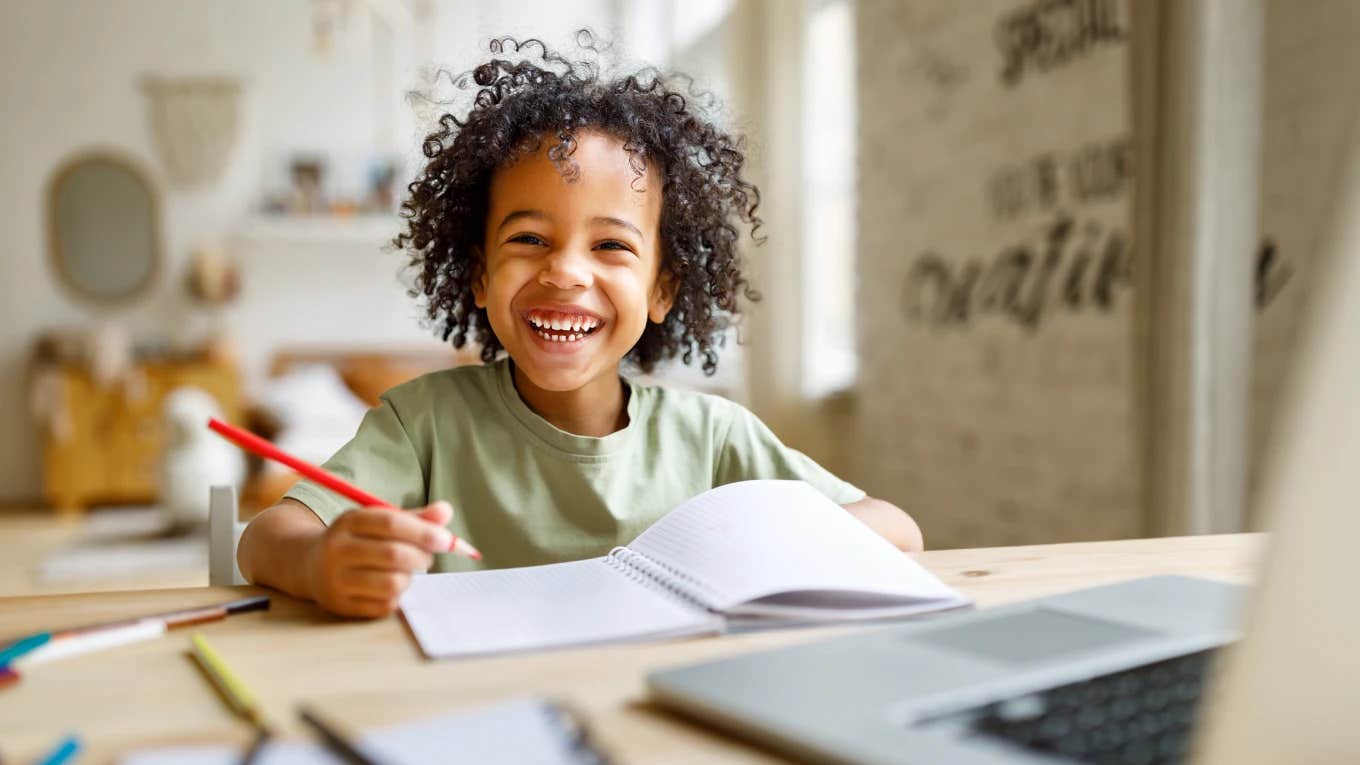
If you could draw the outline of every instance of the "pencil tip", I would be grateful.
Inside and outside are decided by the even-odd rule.
[[[463,554],[475,560],[482,561],[482,554],[470,543],[460,537],[456,537],[450,551]]]

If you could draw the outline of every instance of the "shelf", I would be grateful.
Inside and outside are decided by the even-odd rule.
[[[403,221],[395,214],[366,214],[347,217],[336,216],[258,215],[249,217],[232,232],[233,239],[259,243],[320,244],[346,243],[370,245],[384,244],[401,230]]]

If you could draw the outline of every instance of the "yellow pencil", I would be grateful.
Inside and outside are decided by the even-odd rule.
[[[194,657],[236,713],[260,729],[264,728],[263,718],[254,694],[230,668],[202,634],[196,632],[191,637]]]

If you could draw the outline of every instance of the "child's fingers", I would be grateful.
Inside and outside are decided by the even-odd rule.
[[[416,514],[423,519],[441,527],[446,526],[451,519],[453,514],[453,508],[449,502],[441,500],[430,504],[418,511]]]
[[[363,597],[379,599],[392,599],[400,596],[410,584],[410,574],[401,572],[359,568],[351,568],[343,571],[341,575],[341,582],[347,595],[351,597]]]
[[[354,596],[345,599],[340,610],[344,615],[363,618],[380,618],[388,615],[395,611],[399,604],[398,599],[386,598],[373,598],[358,596]]]
[[[407,512],[368,508],[356,510],[346,514],[350,532],[356,536],[389,541],[404,542],[429,552],[446,552],[453,536],[447,529],[428,522],[415,514]]]
[[[428,570],[434,558],[430,552],[410,544],[378,540],[355,536],[344,542],[343,557],[346,564],[352,567],[411,572]]]

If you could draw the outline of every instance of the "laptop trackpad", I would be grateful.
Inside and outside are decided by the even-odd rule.
[[[923,642],[938,647],[1006,664],[1026,663],[1066,657],[1079,653],[1106,649],[1113,646],[1161,636],[1158,632],[1041,607],[990,619],[971,620],[965,624],[917,633],[908,640]]]

